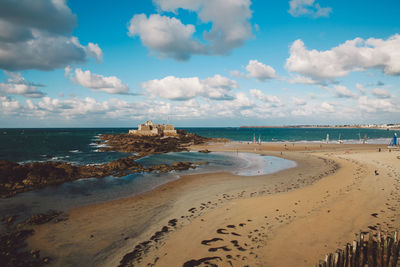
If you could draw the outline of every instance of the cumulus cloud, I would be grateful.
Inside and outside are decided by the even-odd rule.
[[[142,83],[142,87],[153,97],[160,97],[165,99],[185,101],[199,96],[210,99],[219,100],[232,100],[233,98],[231,90],[238,87],[238,84],[234,81],[217,74],[218,75],[201,80],[197,77],[181,78],[172,76],[168,76],[162,79],[156,79],[145,82]]]
[[[0,108],[1,113],[6,114],[13,114],[18,113],[19,110],[21,105],[20,104],[19,102],[15,100],[8,97],[2,96],[0,96],[1,106],[0,104],[1,110]]]
[[[100,47],[96,44],[89,42],[87,47],[85,47],[85,51],[87,55],[96,59],[98,61],[96,62],[101,62],[103,58],[103,53]]]
[[[125,84],[122,83],[120,79],[114,76],[109,76],[107,77],[99,74],[95,74],[88,70],[84,71],[80,68],[76,68],[74,74],[75,75],[71,75],[71,79],[82,86],[90,89],[94,91],[100,91],[105,92],[111,94],[129,94],[129,87]],[[70,69],[66,69],[66,72],[70,73]]]
[[[322,110],[326,112],[330,113],[335,111],[334,106],[331,104],[326,102],[322,102],[321,105]]]
[[[376,89],[372,90],[372,94],[378,98],[390,98],[391,96],[389,92],[387,90],[379,88],[374,88]]]
[[[290,78],[289,82],[292,84],[321,84],[321,83],[321,81],[319,81],[312,79],[312,78],[300,75],[297,75],[297,76]],[[322,83],[322,84],[326,84],[324,83]]]
[[[251,93],[239,92],[232,93],[233,99],[216,101],[211,99],[196,98],[180,101],[179,105],[168,100],[144,99],[138,102],[131,102],[124,99],[113,98],[103,101],[90,97],[79,98],[75,96],[60,99],[48,97],[37,99],[15,100],[8,96],[0,96],[0,115],[1,121],[7,121],[6,118],[13,119],[20,122],[28,120],[40,125],[40,120],[59,126],[67,124],[81,126],[95,121],[104,125],[117,125],[114,123],[130,123],[134,120],[141,121],[149,117],[159,121],[165,120],[169,115],[174,121],[185,120],[219,120],[229,119],[244,123],[250,119],[273,119],[279,122],[296,119],[305,123],[309,121],[325,123],[333,123],[342,121],[359,123],[360,117],[381,119],[387,116],[398,116],[400,112],[398,108],[399,103],[397,98],[380,99],[363,96],[352,102],[350,106],[340,102],[333,102],[322,99],[308,99],[307,102],[300,98],[293,98],[285,103],[286,98],[282,100],[283,105],[274,105],[277,99],[273,96],[267,97],[262,93],[253,91],[253,96]]]
[[[129,120],[143,120],[149,117],[159,120],[163,120],[170,115],[175,119],[184,119],[203,118],[207,116],[214,117],[220,116],[224,111],[216,105],[208,104],[200,104],[193,99],[181,102],[181,105],[173,105],[168,102],[150,100],[152,101],[130,102],[119,99],[113,98],[106,101],[100,101],[94,98],[86,97],[82,99],[75,97],[67,99],[60,99],[47,97],[43,97],[40,101],[35,102],[28,99],[24,104],[18,101],[8,97],[0,96],[0,114],[5,115],[11,115],[15,118],[28,118],[33,121],[42,119],[47,121],[52,120],[55,122],[61,122],[60,126],[67,121],[75,121],[75,124],[79,124],[85,121],[92,122],[93,120],[100,121],[105,121],[106,125],[110,120],[114,121]]]
[[[399,112],[398,109],[398,103],[397,105],[390,99],[372,99],[365,96],[361,96],[359,99],[358,103],[359,109],[370,113],[374,113],[382,111],[387,112]]]
[[[63,67],[69,64],[82,63],[92,56],[101,61],[102,53],[97,44],[90,43],[86,46],[81,45],[79,41],[76,37],[71,36],[72,31],[76,24],[76,17],[71,11],[64,0],[41,0],[33,1],[23,0],[19,1],[5,0],[0,2],[0,68],[11,71],[29,69],[50,70]]]
[[[248,77],[252,77],[257,79],[261,81],[266,81],[264,80],[268,79],[276,78],[276,73],[274,69],[270,66],[262,63],[256,60],[250,60],[247,66],[246,65],[246,69],[248,72]]]
[[[67,5],[65,0],[36,0],[33,2],[29,0],[20,0],[16,1],[12,0],[2,0],[0,3],[0,16],[2,20],[9,21],[10,23],[24,27],[32,27],[38,29],[45,30],[49,32],[64,34],[65,33],[71,33],[76,24],[76,16],[71,11]]]
[[[315,80],[331,80],[348,75],[352,71],[363,71],[367,69],[374,68],[382,69],[385,74],[392,75],[400,75],[400,35],[396,34],[385,40],[372,38],[366,40],[359,38],[347,41],[345,43],[326,51],[308,50],[305,46],[302,40],[296,40],[292,45],[290,49],[290,55],[286,62],[286,68],[290,71],[295,72],[310,77]]]
[[[46,95],[45,93],[37,89],[37,87],[42,85],[38,85],[32,84],[28,82],[24,79],[20,73],[6,72],[7,71],[3,72],[9,77],[5,83],[0,83],[0,93],[6,95],[22,95],[26,97],[33,98],[38,98],[42,97]]]
[[[170,18],[166,16],[161,16],[157,14],[153,14],[148,17],[144,14],[137,15],[134,15],[129,24],[129,30],[128,34],[131,36],[139,36],[143,44],[151,50],[159,52],[162,57],[171,57],[177,60],[188,60],[192,54],[200,54],[205,53],[205,49],[203,45],[197,41],[192,40],[192,36],[195,31],[195,27],[192,25],[185,25],[181,23],[181,21],[175,18]]]
[[[182,1],[170,0],[153,0],[160,12],[173,12],[177,15],[179,9],[185,9],[197,13],[200,22],[204,24],[211,23],[212,25],[211,30],[203,33],[203,40],[194,40],[193,35],[195,31],[195,25],[185,25],[177,18],[154,14],[147,17],[143,14],[134,15],[130,21],[128,27],[130,36],[139,36],[143,45],[165,57],[171,57],[177,60],[188,60],[192,54],[226,54],[235,48],[240,46],[248,39],[252,36],[252,27],[248,21],[251,17],[250,0],[237,0],[233,1],[217,0],[212,1],[206,0],[186,0]]]
[[[320,4],[315,2],[315,0],[290,0],[289,4],[290,8],[288,12],[293,16],[295,17],[304,16],[311,16],[315,18],[321,17],[325,17],[329,16],[332,11],[333,10],[329,7],[321,7]]]
[[[241,78],[255,78],[260,81],[265,81],[268,79],[278,78],[276,72],[273,67],[270,66],[258,61],[259,60],[250,60],[248,64],[247,64],[245,68],[247,72],[248,73],[244,73],[237,70],[230,71],[230,75],[234,77]]]
[[[261,101],[272,104],[274,106],[282,106],[282,102],[281,101],[277,96],[273,95],[269,95],[265,94],[261,91],[256,89],[251,89],[250,91],[250,95],[255,98]]]
[[[334,88],[335,96],[339,98],[354,98],[358,96],[350,90],[345,86],[341,85],[335,85]]]
[[[292,102],[297,106],[301,106],[306,105],[307,102],[303,99],[302,98],[292,97]]]

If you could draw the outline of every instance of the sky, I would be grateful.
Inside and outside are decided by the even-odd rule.
[[[400,0],[281,0],[277,1],[249,0],[135,0],[106,1],[102,0],[0,0],[0,128],[17,127],[133,127],[146,120],[162,123],[170,123],[180,127],[235,127],[245,125],[288,125],[400,123],[400,20],[398,16]]]

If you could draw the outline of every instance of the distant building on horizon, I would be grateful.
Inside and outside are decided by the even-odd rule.
[[[173,125],[167,124],[155,124],[155,126],[151,120],[150,120],[148,121],[147,121],[143,124],[138,124],[138,130],[134,130],[134,129],[129,130],[129,134],[144,136],[174,136],[178,135],[176,130],[175,130]]]

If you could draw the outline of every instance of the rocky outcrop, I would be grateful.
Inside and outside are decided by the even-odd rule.
[[[174,170],[185,170],[196,167],[198,165],[204,163],[177,162],[170,165],[163,164],[148,167],[144,167],[135,161],[140,156],[132,156],[107,163],[99,165],[77,166],[63,162],[38,162],[26,164],[19,164],[7,161],[0,161],[0,197],[4,198],[12,196],[19,193],[41,188],[51,185],[57,185],[66,182],[68,182],[83,178],[93,177],[100,178],[112,175],[117,177],[121,177],[130,174],[154,171],[163,172],[168,172]]]
[[[188,146],[200,144],[213,140],[214,139],[199,136],[195,134],[187,133],[183,130],[177,130],[178,136],[140,136],[129,134],[121,134],[113,135],[107,134],[99,136],[101,137],[99,138],[109,146],[101,148],[102,151],[115,151],[145,154],[174,152],[178,152],[188,150]]]
[[[149,171],[168,172],[174,170],[186,170],[190,168],[194,168],[200,163],[180,162],[169,165],[162,164],[145,168],[140,164],[135,161],[139,158],[157,153],[177,152],[187,150],[187,147],[194,144],[200,144],[213,139],[206,138],[193,134],[188,134],[182,130],[178,130],[178,136],[171,137],[155,136],[137,136],[128,134],[102,135],[101,138],[108,146],[101,149],[104,151],[118,151],[122,152],[135,153],[136,155],[123,158],[103,164],[97,165],[74,165],[70,163],[53,161],[19,164],[4,160],[0,160],[0,197],[4,198],[9,197],[19,193],[41,188],[51,185],[56,185],[84,178],[94,177],[99,178],[111,176],[121,177],[132,173],[151,172]]]
[[[34,233],[34,229],[29,229],[31,225],[43,224],[49,222],[57,223],[67,219],[66,215],[62,212],[58,211],[49,211],[46,213],[37,214],[32,216],[24,222],[20,223],[17,225],[13,225],[13,222],[16,216],[11,216],[7,219],[3,218],[1,221],[6,224],[4,231],[0,233],[0,266],[28,266],[35,267],[44,266],[50,263],[51,259],[48,257],[43,257],[40,252],[40,250],[34,249],[29,249],[25,240]],[[13,218],[11,222],[9,218]],[[63,214],[62,218],[59,217]]]

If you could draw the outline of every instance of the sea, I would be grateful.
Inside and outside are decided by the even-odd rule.
[[[137,195],[179,178],[183,175],[190,174],[216,172],[229,172],[247,179],[252,176],[272,173],[297,166],[295,162],[277,157],[257,155],[249,153],[225,152],[215,152],[207,154],[196,152],[175,152],[148,156],[138,160],[142,165],[147,166],[161,164],[169,164],[177,161],[208,162],[208,165],[200,165],[195,169],[165,173],[156,172],[132,174],[122,177],[88,178],[19,194],[10,198],[0,200],[0,217],[16,214],[21,221],[28,216],[50,210],[59,210],[66,211],[70,208]],[[111,152],[103,152],[99,149],[107,145],[99,139],[101,134],[112,134],[127,133],[129,128],[72,128],[36,129],[28,128],[26,129],[0,129],[0,160],[6,160],[19,163],[26,163],[36,161],[63,161],[78,165],[99,164],[129,156],[131,153]],[[366,135],[366,143],[373,143],[388,144],[395,131],[368,129],[289,128],[179,128],[206,137],[225,138],[238,142],[252,142],[254,137],[262,142],[326,142],[326,137],[329,133],[331,142],[335,142],[340,138],[345,143],[360,143]]]
[[[32,161],[37,161],[58,160],[71,162],[79,164],[99,164],[127,156],[127,154],[118,152],[100,152],[100,147],[107,145],[98,143],[100,134],[112,134],[127,133],[129,129],[125,128],[46,128],[34,129],[30,128],[28,129],[0,129],[0,160],[7,160],[22,163]],[[205,137],[224,138],[240,142],[252,142],[254,137],[262,142],[325,142],[328,134],[331,142],[335,142],[340,139],[345,143],[361,143],[366,136],[366,143],[383,144],[388,144],[396,131],[388,130],[371,129],[331,128],[250,128],[230,127],[224,128],[179,128]]]

